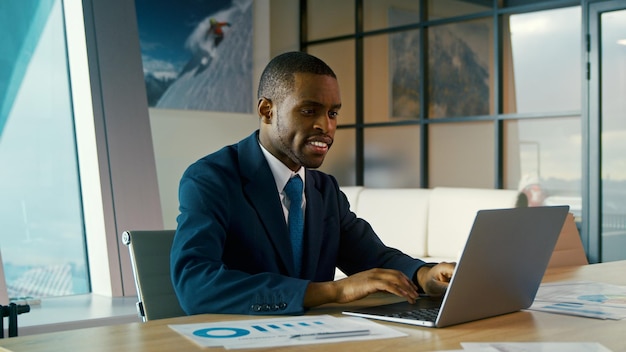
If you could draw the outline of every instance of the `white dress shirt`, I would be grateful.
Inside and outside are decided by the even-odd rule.
[[[288,218],[290,201],[284,192],[284,188],[290,178],[299,175],[303,182],[303,185],[306,185],[305,178],[305,167],[300,167],[298,171],[294,172],[285,165],[268,151],[259,143],[259,145],[269,165],[275,181],[276,183],[276,188],[279,194],[285,218],[285,222],[288,223]],[[301,206],[304,215],[305,213],[306,199],[305,197],[304,186]]]

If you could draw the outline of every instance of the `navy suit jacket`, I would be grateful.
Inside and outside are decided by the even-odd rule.
[[[197,161],[186,170],[180,182],[179,194],[180,208],[177,232],[171,249],[171,269],[172,281],[182,308],[189,314],[212,313],[257,314],[300,314],[304,312],[303,301],[308,282],[333,281],[336,266],[348,275],[376,267],[398,269],[411,278],[424,261],[411,258],[397,250],[384,246],[367,222],[358,218],[349,209],[347,198],[340,190],[335,178],[319,171],[306,170],[305,194],[306,198],[305,227],[301,277],[295,277],[289,234],[273,175],[259,145],[258,131],[236,144],[226,147]]]

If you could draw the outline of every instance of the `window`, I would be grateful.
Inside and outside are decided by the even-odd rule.
[[[342,144],[351,152],[332,151],[344,155],[355,155],[356,162],[342,164],[358,169],[340,174],[355,175],[358,184],[379,187],[438,186],[495,187],[523,190],[525,181],[536,181],[553,196],[552,201],[569,201],[579,209],[581,193],[581,61],[581,8],[577,6],[546,9],[546,1],[534,11],[525,6],[517,14],[510,3],[504,12],[490,3],[459,0],[408,2],[399,0],[365,1],[334,2],[307,1],[307,40],[303,44],[305,50],[320,57],[337,70],[346,109],[339,123],[339,128],[356,132],[355,147],[348,143]],[[342,16],[350,26],[324,26],[322,31],[314,25],[330,16]],[[382,159],[389,163],[396,159],[403,160],[393,165],[404,165],[403,177],[398,177],[398,168],[390,167],[394,176],[381,174]],[[561,133],[546,139],[546,125]],[[338,172],[336,167],[321,166],[323,170]],[[562,181],[568,183],[569,187],[554,186]],[[352,180],[343,180],[350,186]]]
[[[505,40],[510,42],[510,52],[505,51],[505,79],[513,89],[507,92],[506,100],[515,101],[503,112],[508,113],[538,113],[572,111],[581,111],[581,81],[579,72],[581,67],[580,53],[581,49],[581,7],[573,7],[505,16],[505,30],[509,32]]]
[[[601,121],[601,148],[602,152],[601,163],[602,214],[601,227],[602,231],[601,254],[603,260],[621,260],[626,259],[626,254],[624,250],[626,242],[626,146],[624,142],[626,134],[626,105],[623,100],[626,95],[626,9],[614,9],[601,15],[601,75],[602,114]]]
[[[3,44],[9,60],[0,62],[0,71],[12,79],[0,82],[0,100],[4,117],[0,121],[0,206],[0,244],[9,297],[44,297],[86,293],[90,291],[89,278],[86,258],[84,228],[68,70],[63,14],[61,1],[11,1],[1,3],[2,11],[8,21],[0,23],[3,33],[11,32],[14,40]]]
[[[505,143],[507,152],[505,158],[506,188],[518,189],[527,195],[530,205],[568,204],[580,222],[581,212],[581,173],[582,153],[580,112],[581,106],[580,52],[581,12],[580,7],[558,9],[505,16],[505,31],[510,31],[504,40],[510,50],[504,52],[505,87],[513,87],[506,91],[504,112],[508,114],[523,114],[540,118],[509,120],[505,126]],[[549,117],[556,113],[559,117]]]
[[[590,193],[583,186],[588,180],[586,159],[590,146],[585,144],[585,127],[589,122],[585,104],[585,48],[582,33],[586,23],[580,1],[535,0],[531,1],[404,0],[345,0],[339,6],[327,1],[307,1],[308,11],[301,11],[303,25],[309,23],[300,47],[326,61],[333,67],[338,56],[342,58],[338,76],[345,102],[350,108],[344,119],[339,121],[337,140],[348,135],[349,140],[335,146],[321,170],[338,175],[341,185],[361,185],[371,187],[420,187],[429,188],[441,186],[514,189],[527,195],[530,205],[548,205],[567,204],[575,215],[584,240],[597,234],[582,233],[590,217],[585,218],[584,199]],[[342,23],[325,26],[323,32],[310,24],[337,17],[345,18]],[[619,69],[612,69],[610,74],[619,82]],[[339,44],[347,50],[322,50]],[[333,153],[343,156],[340,162],[333,160]],[[604,188],[614,191],[608,181]],[[589,174],[599,174],[599,170],[589,170]],[[610,183],[617,173],[612,170]],[[345,61],[354,60],[352,66]]]

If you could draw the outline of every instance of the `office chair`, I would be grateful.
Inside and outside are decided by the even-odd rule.
[[[181,316],[186,315],[179,303],[170,278],[170,251],[174,236],[176,230],[155,230],[153,231],[124,231],[123,236],[123,243],[128,246],[138,297],[137,307],[139,315],[144,322],[150,320]]]

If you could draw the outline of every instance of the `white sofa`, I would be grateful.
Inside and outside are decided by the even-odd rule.
[[[396,248],[411,256],[428,262],[457,261],[464,246],[478,210],[485,209],[510,208],[515,207],[518,195],[516,190],[477,189],[471,188],[447,188],[439,187],[431,189],[380,189],[352,186],[340,188],[348,198],[352,211],[369,222],[383,242],[388,246]],[[346,277],[341,272],[337,271],[336,278]]]

